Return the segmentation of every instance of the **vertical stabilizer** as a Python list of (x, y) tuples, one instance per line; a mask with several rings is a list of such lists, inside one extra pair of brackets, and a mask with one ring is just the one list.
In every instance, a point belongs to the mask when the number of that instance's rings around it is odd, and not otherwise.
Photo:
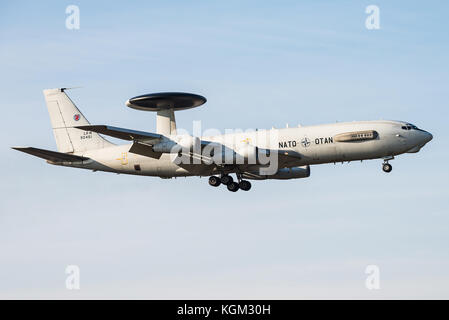
[(101, 149), (112, 145), (114, 145), (96, 133), (82, 130), (74, 128), (74, 126), (90, 125), (88, 121), (67, 95), (64, 88), (61, 89), (47, 89), (43, 91), (48, 109), (58, 151), (66, 153), (77, 153), (95, 149)]

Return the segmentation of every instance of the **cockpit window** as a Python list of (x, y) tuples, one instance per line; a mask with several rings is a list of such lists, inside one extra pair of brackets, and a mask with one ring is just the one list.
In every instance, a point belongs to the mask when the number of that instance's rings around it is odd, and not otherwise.
[(419, 128), (414, 125), (408, 124), (409, 125), (401, 126), (401, 129), (406, 130), (412, 130), (412, 129), (416, 130), (420, 130)]

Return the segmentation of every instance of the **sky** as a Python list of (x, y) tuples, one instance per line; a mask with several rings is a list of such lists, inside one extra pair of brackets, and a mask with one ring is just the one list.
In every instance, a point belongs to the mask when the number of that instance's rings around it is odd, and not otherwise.
[[(0, 5), (0, 89), (2, 117), (0, 148), (4, 159), (0, 189), (0, 298), (131, 299), (449, 299), (449, 176), (448, 172), (449, 31), (448, 1), (229, 1), (2, 1)], [(155, 115), (127, 108), (124, 102), (131, 97), (150, 92), (179, 91), (201, 94), (209, 100), (203, 107), (176, 113), (178, 127), (191, 131), (193, 121), (201, 120), (203, 129), (264, 128), (319, 124), (340, 121), (389, 119), (408, 121), (432, 133), (435, 138), (418, 153), (401, 155), (392, 161), (393, 170), (389, 175), (381, 171), (382, 160), (312, 166), (310, 178), (285, 181), (254, 181), (252, 191), (233, 193), (209, 186), (206, 178), (191, 177), (165, 180), (155, 177), (137, 177), (51, 166), (44, 161), (10, 149), (16, 145), (56, 150), (42, 89), (81, 86), (67, 92), (91, 123), (155, 132)], [(66, 266), (77, 265), (80, 271), (80, 290), (66, 289)], [(66, 7), (77, 4), (80, 14), (80, 29), (66, 29)], [(368, 30), (365, 25), (367, 5), (379, 7), (380, 29)], [(380, 288), (368, 290), (366, 268), (372, 265), (378, 266)]]

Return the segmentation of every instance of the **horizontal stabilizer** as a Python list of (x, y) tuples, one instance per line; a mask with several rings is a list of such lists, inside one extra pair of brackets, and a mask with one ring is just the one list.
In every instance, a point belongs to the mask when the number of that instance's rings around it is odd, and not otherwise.
[(79, 162), (89, 160), (89, 158), (74, 155), (65, 153), (58, 152), (42, 149), (30, 147), (13, 147), (11, 148), (37, 157), (39, 157), (52, 162)]
[(91, 131), (109, 136), (120, 139), (133, 141), (138, 140), (144, 140), (161, 139), (163, 135), (153, 133), (133, 130), (104, 125), (87, 125), (85, 126), (76, 126), (75, 128), (87, 131)]

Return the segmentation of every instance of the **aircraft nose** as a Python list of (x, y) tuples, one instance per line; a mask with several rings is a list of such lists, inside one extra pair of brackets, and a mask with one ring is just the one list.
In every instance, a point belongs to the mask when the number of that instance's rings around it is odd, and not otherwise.
[(433, 135), (430, 133), (426, 131), (425, 132), (425, 141), (426, 143), (432, 140), (433, 139)]

